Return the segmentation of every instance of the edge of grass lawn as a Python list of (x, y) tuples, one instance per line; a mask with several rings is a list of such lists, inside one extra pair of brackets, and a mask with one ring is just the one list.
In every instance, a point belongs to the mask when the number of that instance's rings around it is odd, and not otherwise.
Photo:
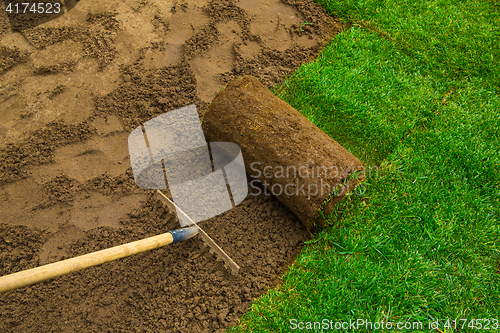
[[(443, 68), (452, 68), (456, 62), (450, 61), (450, 67), (423, 56), (415, 56), (378, 32), (355, 26), (338, 35), (322, 52), (316, 61), (302, 66), (273, 92), (306, 116), (316, 125), (369, 165), (377, 165), (379, 172), (367, 180), (367, 191), (363, 196), (350, 195), (339, 204), (339, 214), (330, 213), (331, 226), (324, 229), (306, 245), (295, 262), (284, 276), (282, 284), (253, 302), (251, 309), (230, 332), (287, 332), (293, 330), (293, 318), (299, 322), (320, 322), (324, 319), (340, 322), (362, 319), (373, 322), (406, 322), (416, 325), (409, 332), (428, 332), (430, 323), (439, 319), (439, 328), (448, 332), (460, 331), (446, 325), (446, 319), (455, 320), (459, 329), (463, 319), (484, 318), (500, 320), (500, 211), (500, 151), (500, 97), (493, 82), (500, 69), (491, 66), (490, 72), (465, 75), (443, 75)], [(425, 53), (430, 46), (424, 43), (420, 46)]]

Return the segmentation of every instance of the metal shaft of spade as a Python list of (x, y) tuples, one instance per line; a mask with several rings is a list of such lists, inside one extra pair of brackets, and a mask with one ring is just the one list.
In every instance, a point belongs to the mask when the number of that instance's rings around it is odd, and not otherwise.
[(170, 211), (176, 211), (186, 217), (199, 231), (200, 236), (206, 245), (215, 253), (217, 257), (224, 261), (227, 268), (231, 270), (233, 274), (237, 274), (240, 268), (214, 241), (210, 238), (206, 232), (202, 229), (181, 209), (171, 200), (164, 194), (160, 190), (156, 190), (161, 200), (166, 204)]
[(121, 245), (107, 249), (72, 258), (19, 272), (0, 277), (0, 293), (26, 286), (58, 277), (67, 274), (133, 255), (158, 248), (162, 246), (179, 242), (193, 237), (201, 231), (197, 226), (170, 231), (163, 234)]

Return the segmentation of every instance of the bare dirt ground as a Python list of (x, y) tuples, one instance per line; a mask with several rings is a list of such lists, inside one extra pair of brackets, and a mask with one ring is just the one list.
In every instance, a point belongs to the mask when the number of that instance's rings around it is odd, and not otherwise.
[[(153, 117), (173, 109), (194, 103), (201, 114), (216, 93), (232, 78), (247, 74), (256, 76), (269, 87), (278, 84), (301, 64), (314, 58), (320, 50), (343, 26), (310, 0), (267, 0), (159, 1), (155, 0), (91, 1), (66, 1), (63, 14), (48, 18), (8, 15), (5, 11), (8, 1), (1, 2), (0, 33), (0, 276), (154, 235), (178, 228), (178, 220), (161, 206), (151, 191), (138, 188), (134, 183), (128, 154), (127, 139), (132, 129)], [(274, 197), (250, 196), (235, 209), (204, 222), (202, 226), (242, 268), (239, 276), (233, 276), (195, 239), (0, 295), (0, 332), (220, 332), (236, 324), (253, 299), (277, 284), (283, 271), (292, 261), (309, 235), (297, 218)]]

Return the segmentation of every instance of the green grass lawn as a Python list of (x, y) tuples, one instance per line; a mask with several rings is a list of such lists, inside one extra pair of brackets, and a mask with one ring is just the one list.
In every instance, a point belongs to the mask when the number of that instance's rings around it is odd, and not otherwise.
[[(284, 283), (254, 302), (251, 309), (230, 332), (299, 332), (298, 322), (332, 321), (327, 325), (358, 320), (423, 325), (405, 329), (371, 329), (364, 324), (357, 330), (351, 326), (331, 331), (342, 332), (441, 332), (429, 325), (439, 319), (439, 329), (443, 332), (500, 332), (500, 6), (498, 1), (454, 1), (348, 0), (344, 1), (318, 0), (330, 13), (354, 23), (353, 27), (337, 36), (315, 61), (299, 68), (275, 93), (305, 115), (316, 125), (369, 165), (379, 166), (379, 172), (367, 180), (367, 193), (362, 196), (351, 195), (330, 215), (331, 227), (325, 228), (309, 242), (284, 277)], [(445, 326), (445, 319), (456, 320), (457, 329)], [(319, 328), (307, 331), (323, 331)]]

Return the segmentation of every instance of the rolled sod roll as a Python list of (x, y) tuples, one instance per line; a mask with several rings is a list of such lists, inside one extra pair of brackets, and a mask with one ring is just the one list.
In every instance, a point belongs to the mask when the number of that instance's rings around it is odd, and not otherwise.
[(241, 149), (245, 165), (245, 169), (249, 176), (249, 195), (257, 195), (263, 192), (275, 196), (295, 214), (310, 231), (325, 224), (325, 214), (364, 178), (364, 168), (361, 161), (327, 135), (291, 106), (274, 95), (256, 78), (251, 76), (245, 76), (231, 81), (215, 97), (203, 115), (202, 127), (208, 142), (232, 142), (238, 144)]

